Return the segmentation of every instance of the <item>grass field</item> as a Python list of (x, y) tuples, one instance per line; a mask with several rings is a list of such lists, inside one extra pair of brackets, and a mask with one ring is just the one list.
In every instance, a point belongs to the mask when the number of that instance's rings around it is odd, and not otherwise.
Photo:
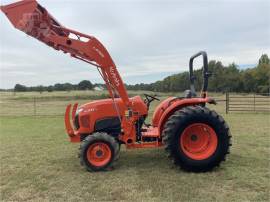
[[(1, 93), (0, 113), (8, 116), (0, 116), (0, 142), (1, 174), (0, 185), (2, 201), (163, 201), (270, 201), (270, 192), (270, 152), (269, 148), (270, 140), (270, 114), (256, 113), (231, 113), (226, 115), (222, 103), (214, 108), (222, 114), (230, 126), (233, 137), (233, 145), (227, 161), (219, 168), (210, 173), (197, 174), (184, 172), (173, 166), (166, 157), (162, 149), (127, 150), (122, 146), (120, 159), (115, 166), (114, 170), (108, 172), (88, 173), (80, 165), (77, 157), (78, 145), (69, 143), (66, 135), (62, 116), (39, 116), (39, 115), (62, 114), (66, 103), (75, 102), (78, 98), (80, 103), (86, 102), (85, 94), (72, 92), (68, 94), (64, 93), (50, 94), (20, 94), (14, 95)], [(23, 116), (32, 114), (32, 96), (39, 97), (37, 116)], [(152, 114), (156, 102), (150, 110)], [(162, 97), (168, 96), (162, 93)]]

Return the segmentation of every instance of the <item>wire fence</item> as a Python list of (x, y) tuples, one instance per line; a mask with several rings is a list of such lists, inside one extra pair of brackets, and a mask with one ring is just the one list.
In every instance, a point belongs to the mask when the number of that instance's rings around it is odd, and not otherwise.
[(270, 113), (270, 94), (236, 94), (226, 93), (226, 100), (225, 98), (226, 106), (226, 111), (227, 115), (229, 112), (257, 112)]
[(64, 115), (66, 105), (67, 105), (71, 102), (67, 101), (58, 100), (50, 101), (43, 101), (39, 99), (35, 98), (33, 98), (26, 101), (24, 100), (10, 100), (7, 102), (2, 102), (0, 105), (1, 106), (0, 111), (0, 116), (60, 116)]
[[(72, 97), (52, 97), (54, 98), (38, 97), (33, 96), (31, 97), (17, 97), (10, 96), (3, 98), (1, 96), (0, 105), (0, 116), (9, 116), (13, 117), (20, 116), (63, 116), (67, 105), (76, 103), (82, 104), (94, 100), (99, 99), (99, 97), (93, 98), (93, 96), (86, 97), (78, 97), (79, 99)], [(227, 93), (225, 94), (221, 94), (218, 96), (213, 96), (218, 103), (218, 106), (209, 106), (211, 107), (220, 113), (230, 113), (234, 112), (243, 113), (270, 113), (270, 94), (243, 94)], [(159, 102), (155, 102), (151, 104), (150, 113), (150, 117)], [(163, 96), (162, 99), (166, 99), (167, 96)]]

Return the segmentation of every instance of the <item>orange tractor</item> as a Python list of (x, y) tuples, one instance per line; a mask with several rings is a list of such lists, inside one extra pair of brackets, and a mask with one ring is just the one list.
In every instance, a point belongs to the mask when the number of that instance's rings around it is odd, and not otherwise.
[[(109, 169), (118, 158), (121, 144), (125, 144), (127, 149), (164, 147), (169, 158), (178, 166), (185, 170), (197, 172), (208, 171), (219, 165), (224, 160), (229, 151), (231, 134), (228, 126), (220, 115), (206, 107), (206, 103), (215, 104), (215, 100), (207, 96), (208, 77), (209, 77), (207, 56), (205, 52), (200, 52), (190, 58), (190, 79), (191, 87), (183, 97), (169, 97), (160, 103), (154, 112), (151, 125), (145, 123), (150, 104), (153, 100), (159, 100), (156, 96), (145, 94), (145, 100), (139, 96), (129, 97), (127, 91), (114, 62), (105, 47), (94, 37), (70, 29), (63, 26), (43, 7), (34, 0), (26, 0), (0, 7), (15, 28), (16, 28), (35, 38), (56, 50), (60, 50), (65, 53), (69, 53), (71, 57), (76, 58), (96, 67), (106, 84), (110, 98), (90, 102), (80, 106), (76, 104), (67, 106), (65, 114), (65, 122), (66, 130), (71, 142), (81, 143), (79, 155), (81, 163), (88, 171), (97, 171)], [(202, 54), (203, 58), (203, 85), (200, 96), (196, 96), (194, 87), (193, 60)], [(70, 122), (70, 112), (72, 122)]]

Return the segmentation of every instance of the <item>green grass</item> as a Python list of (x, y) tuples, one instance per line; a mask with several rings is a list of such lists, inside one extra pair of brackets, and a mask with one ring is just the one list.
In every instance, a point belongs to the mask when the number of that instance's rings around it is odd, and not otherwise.
[[(230, 126), (233, 137), (233, 146), (226, 162), (212, 172), (199, 174), (188, 173), (178, 169), (167, 159), (162, 148), (158, 149), (127, 150), (122, 146), (120, 159), (112, 171), (93, 173), (87, 172), (80, 166), (77, 154), (79, 145), (69, 143), (64, 128), (63, 117), (0, 117), (0, 141), (1, 175), (0, 183), (1, 201), (163, 201), (269, 201), (270, 179), (270, 163), (269, 159), (270, 153), (269, 147), (270, 139), (270, 119), (269, 114), (242, 114), (233, 113), (223, 115)], [(64, 108), (65, 102), (59, 101), (59, 108), (54, 108), (52, 103), (51, 107), (58, 113)], [(220, 113), (224, 112), (224, 106), (220, 105), (215, 107)], [(48, 110), (52, 110), (49, 106)]]

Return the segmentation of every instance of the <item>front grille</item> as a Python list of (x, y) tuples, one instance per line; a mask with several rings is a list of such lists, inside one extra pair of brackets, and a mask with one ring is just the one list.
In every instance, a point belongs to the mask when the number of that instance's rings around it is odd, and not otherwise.
[(89, 119), (89, 115), (88, 115), (81, 116), (81, 120), (80, 118), (82, 126), (82, 127), (87, 128), (89, 127), (90, 120)]
[(79, 122), (79, 115), (76, 115), (74, 121), (74, 126), (77, 131), (80, 127)]

